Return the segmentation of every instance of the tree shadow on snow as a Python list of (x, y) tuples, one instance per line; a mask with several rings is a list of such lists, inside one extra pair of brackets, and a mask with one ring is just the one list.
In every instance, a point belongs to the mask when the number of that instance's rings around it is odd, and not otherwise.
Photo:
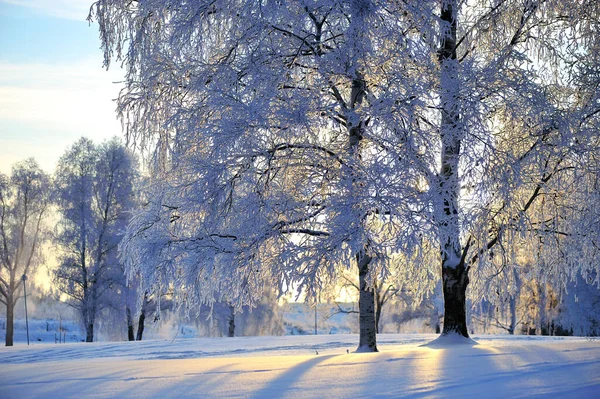
[(258, 399), (276, 397), (280, 397), (285, 393), (289, 393), (293, 388), (294, 384), (300, 380), (302, 376), (321, 363), (337, 355), (322, 355), (305, 361), (289, 369), (279, 376), (268, 382), (266, 386), (255, 392), (252, 397)]

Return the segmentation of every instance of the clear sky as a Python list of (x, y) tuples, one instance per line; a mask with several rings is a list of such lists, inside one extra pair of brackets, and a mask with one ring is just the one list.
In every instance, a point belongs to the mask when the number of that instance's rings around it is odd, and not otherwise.
[(116, 135), (122, 136), (121, 126), (116, 117), (114, 100), (120, 90), (123, 73), (114, 63), (109, 71), (102, 68), (103, 57), (101, 52), (97, 24), (89, 24), (86, 19), (93, 0), (0, 0), (0, 172), (10, 173), (12, 163), (33, 156), (46, 171), (52, 172), (59, 157), (82, 135), (99, 142)]

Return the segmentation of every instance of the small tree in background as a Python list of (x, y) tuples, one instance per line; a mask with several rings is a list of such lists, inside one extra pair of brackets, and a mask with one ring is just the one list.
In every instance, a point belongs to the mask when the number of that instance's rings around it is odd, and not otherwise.
[(14, 322), (14, 308), (23, 290), (23, 276), (31, 274), (42, 261), (41, 248), (47, 238), (46, 229), (43, 222), (46, 216), (50, 202), (49, 188), (50, 180), (49, 176), (40, 169), (36, 161), (30, 158), (13, 166), (10, 178), (0, 173), (0, 303), (6, 306), (7, 323), (5, 345), (13, 346)]
[(63, 252), (59, 260), (59, 265), (54, 275), (57, 286), (61, 292), (68, 295), (70, 304), (79, 311), (86, 333), (86, 342), (92, 342), (94, 338), (94, 327), (99, 310), (110, 303), (112, 290), (125, 279), (117, 254), (117, 248), (129, 217), (128, 212), (133, 208), (133, 186), (136, 175), (136, 163), (130, 152), (115, 139), (96, 147), (89, 139), (83, 138), (77, 142), (60, 158), (56, 173), (56, 197), (61, 219), (57, 227), (55, 242)]

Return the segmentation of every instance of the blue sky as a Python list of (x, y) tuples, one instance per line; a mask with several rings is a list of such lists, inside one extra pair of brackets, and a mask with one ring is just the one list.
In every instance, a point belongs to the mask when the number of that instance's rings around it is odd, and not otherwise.
[(114, 101), (122, 85), (113, 83), (122, 81), (122, 71), (114, 65), (108, 72), (102, 68), (102, 53), (99, 49), (98, 28), (96, 24), (89, 25), (86, 19), (92, 0), (0, 0), (0, 172), (9, 173), (12, 163), (33, 156), (46, 171), (52, 172), (58, 159), (66, 149), (80, 137), (85, 136), (99, 142), (116, 135), (122, 135), (120, 124), (116, 118)]

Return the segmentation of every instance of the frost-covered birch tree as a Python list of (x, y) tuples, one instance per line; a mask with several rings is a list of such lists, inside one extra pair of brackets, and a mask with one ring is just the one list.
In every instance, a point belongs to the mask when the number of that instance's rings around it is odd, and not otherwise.
[(21, 295), (25, 281), (23, 277), (35, 271), (42, 261), (42, 246), (48, 238), (44, 220), (47, 215), (50, 202), (50, 177), (42, 171), (34, 159), (28, 159), (13, 166), (10, 178), (0, 172), (0, 301), (6, 308), (6, 331), (5, 346), (13, 346), (14, 322), (14, 309)]
[[(94, 4), (91, 15), (98, 20), (107, 63), (121, 58), (126, 64), (128, 86), (121, 96), (119, 110), (127, 122), (131, 141), (150, 141), (156, 131), (172, 131), (172, 164), (168, 179), (162, 179), (144, 212), (134, 218), (123, 250), (132, 272), (139, 272), (148, 285), (173, 285), (188, 302), (211, 302), (225, 291), (240, 305), (250, 302), (265, 283), (285, 290), (296, 285), (312, 294), (339, 274), (336, 268), (358, 264), (365, 308), (373, 308), (372, 284), (374, 276), (389, 274), (388, 256), (395, 251), (411, 254), (424, 242), (438, 242), (444, 300), (444, 334), (467, 335), (467, 288), (470, 282), (488, 277), (494, 251), (510, 245), (517, 234), (528, 234), (539, 220), (533, 211), (540, 208), (542, 200), (565, 189), (566, 176), (576, 167), (590, 168), (584, 157), (598, 150), (594, 130), (598, 117), (598, 103), (593, 101), (595, 90), (579, 90), (585, 74), (575, 67), (579, 58), (593, 52), (599, 6), (593, 1), (480, 0), (378, 1), (205, 2), (100, 0)], [(360, 347), (375, 350), (374, 327), (366, 312)]]
[(418, 142), (417, 151), (407, 155), (419, 160), (430, 198), (429, 232), (438, 239), (442, 261), (442, 274), (444, 298), (444, 335), (453, 334), (467, 335), (467, 289), (470, 280), (486, 278), (494, 254), (509, 248), (519, 234), (528, 234), (539, 220), (535, 210), (544, 208), (543, 202), (569, 189), (566, 178), (576, 168), (590, 168), (590, 164), (577, 161), (582, 155), (596, 153), (598, 149), (590, 123), (597, 118), (598, 104), (575, 101), (574, 70), (565, 66), (583, 54), (593, 41), (593, 32), (599, 14), (596, 2), (530, 1), (472, 1), (445, 0), (430, 3), (434, 11), (427, 15), (421, 6), (406, 6), (413, 19), (424, 18), (436, 29), (422, 32), (422, 38), (429, 42), (434, 66), (426, 65), (423, 71), (432, 80), (433, 96), (419, 95), (424, 106), (418, 111), (421, 119), (410, 135)]
[(128, 220), (133, 204), (133, 186), (136, 175), (135, 160), (129, 151), (115, 139), (100, 145), (96, 145), (88, 139), (82, 138), (77, 142), (60, 158), (56, 172), (56, 199), (61, 218), (57, 228), (55, 242), (62, 251), (54, 276), (58, 289), (69, 296), (69, 304), (79, 311), (86, 331), (86, 342), (93, 342), (96, 319), (101, 309), (109, 303), (111, 291), (124, 281), (122, 267), (117, 257), (117, 248)]
[[(172, 168), (144, 212), (133, 220), (124, 253), (133, 268), (143, 265), (146, 281), (167, 285), (174, 275), (182, 278), (174, 285), (193, 289), (200, 302), (216, 300), (222, 291), (231, 294), (238, 307), (251, 301), (265, 283), (285, 290), (297, 286), (314, 298), (320, 287), (337, 276), (336, 268), (358, 265), (361, 284), (361, 336), (359, 348), (376, 351), (373, 282), (376, 273), (386, 273), (386, 253), (396, 247), (415, 244), (413, 209), (400, 204), (399, 198), (410, 195), (417, 185), (411, 178), (412, 169), (399, 167), (400, 160), (388, 150), (402, 140), (401, 135), (384, 127), (389, 104), (393, 104), (400, 120), (406, 112), (400, 99), (387, 98), (385, 70), (394, 68), (406, 44), (390, 55), (386, 49), (389, 38), (403, 31), (408, 23), (384, 8), (385, 4), (365, 1), (267, 2), (142, 2), (125, 4), (113, 1), (95, 2), (92, 15), (98, 19), (108, 62), (115, 51), (126, 60), (129, 87), (120, 99), (120, 111), (127, 120), (132, 141), (146, 141), (154, 130), (174, 128)], [(406, 222), (392, 241), (383, 233), (401, 220)], [(139, 115), (157, 116), (153, 130), (148, 130), (148, 119)], [(126, 39), (130, 45), (127, 53), (121, 51)]]

